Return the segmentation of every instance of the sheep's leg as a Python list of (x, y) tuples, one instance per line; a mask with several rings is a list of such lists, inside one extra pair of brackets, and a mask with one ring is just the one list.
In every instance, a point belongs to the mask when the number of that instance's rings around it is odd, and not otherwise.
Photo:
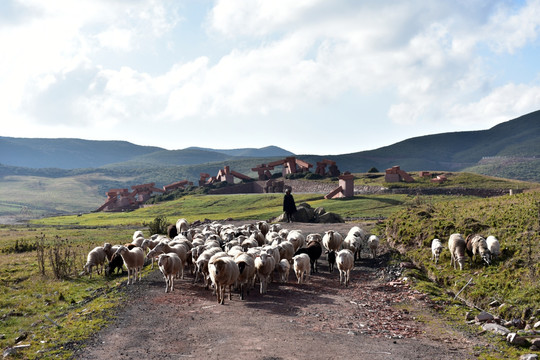
[(232, 285), (229, 285), (229, 300), (232, 300)]

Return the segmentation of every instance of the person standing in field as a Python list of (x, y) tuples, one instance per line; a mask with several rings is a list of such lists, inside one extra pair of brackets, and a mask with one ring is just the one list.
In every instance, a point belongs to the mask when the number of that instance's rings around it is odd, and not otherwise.
[(291, 193), (291, 189), (286, 189), (286, 192), (284, 196), (283, 203), (283, 210), (286, 214), (287, 220), (287, 222), (292, 222), (293, 218), (293, 214), (297, 211), (294, 199)]

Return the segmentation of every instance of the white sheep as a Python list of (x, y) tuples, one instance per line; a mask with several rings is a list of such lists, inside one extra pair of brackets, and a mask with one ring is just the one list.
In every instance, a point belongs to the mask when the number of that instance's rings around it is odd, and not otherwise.
[(466, 251), (472, 261), (475, 258), (479, 257), (489, 265), (490, 265), (491, 261), (491, 253), (488, 248), (486, 240), (480, 235), (477, 234), (473, 235), (469, 235), (466, 240)]
[(219, 254), (223, 256), (227, 254), (219, 248), (213, 247), (202, 252), (196, 261), (196, 270), (194, 279), (192, 283), (196, 283), (200, 275), (202, 275), (203, 281), (207, 290), (209, 287), (209, 281), (208, 264), (210, 260), (214, 255)]
[(107, 254), (102, 246), (98, 246), (93, 249), (88, 253), (87, 257), (87, 261), (84, 267), (84, 271), (92, 277), (92, 268), (95, 267), (98, 274), (100, 275), (103, 270), (104, 264), (107, 258)]
[(345, 238), (342, 243), (342, 247), (349, 250), (354, 254), (355, 260), (361, 258), (360, 254), (363, 248), (363, 243), (361, 238), (353, 233), (353, 234), (349, 233)]
[(367, 245), (370, 252), (372, 256), (372, 258), (376, 258), (377, 250), (380, 243), (380, 242), (379, 238), (375, 235), (370, 235), (370, 236), (367, 241)]
[(177, 220), (176, 224), (177, 234), (182, 234), (187, 232), (189, 228), (189, 224), (188, 222), (185, 218), (181, 218)]
[(245, 300), (245, 293), (249, 294), (250, 288), (254, 286), (255, 279), (256, 273), (255, 265), (255, 261), (253, 257), (245, 253), (238, 253), (234, 259), (239, 269), (239, 274), (237, 282), (240, 287), (240, 296), (241, 300)]
[(303, 253), (293, 256), (293, 266), (297, 280), (298, 284), (301, 284), (308, 280), (311, 266), (310, 259), (308, 254)]
[(441, 253), (443, 251), (443, 247), (442, 242), (438, 239), (433, 239), (431, 245), (432, 256), (431, 260), (435, 262), (435, 264), (437, 264)]
[(147, 254), (147, 258), (151, 259), (158, 256), (160, 254), (165, 253), (169, 253), (173, 252), (178, 255), (182, 262), (182, 266), (180, 270), (180, 276), (183, 280), (184, 276), (184, 265), (186, 264), (189, 248), (185, 243), (181, 243), (171, 246), (165, 242), (161, 241)]
[(286, 237), (287, 240), (293, 244), (295, 253), (299, 248), (300, 248), (304, 246), (305, 242), (305, 237), (301, 231), (299, 230), (291, 230)]
[(339, 271), (340, 277), (340, 285), (343, 284), (346, 286), (348, 286), (350, 278), (350, 272), (354, 267), (354, 256), (353, 252), (347, 249), (341, 249), (336, 255), (336, 261), (337, 267)]
[[(160, 243), (159, 237), (154, 240), (155, 239), (144, 239), (144, 241), (142, 242), (140, 247), (145, 251), (149, 250), (149, 251), (154, 249), (156, 245)], [(151, 260), (151, 269), (155, 268), (154, 267), (154, 257), (152, 257)]]
[(280, 282), (283, 283), (287, 283), (288, 281), (290, 269), (290, 264), (288, 260), (286, 259), (282, 259), (276, 266), (277, 271), (279, 275)]
[(278, 250), (280, 255), (280, 259), (284, 259), (288, 260), (291, 265), (292, 261), (292, 257), (294, 256), (294, 245), (289, 241), (283, 241), (277, 245)]
[(450, 235), (448, 243), (449, 250), (451, 255), (451, 261), (450, 265), (457, 269), (457, 264), (459, 264), (460, 270), (463, 270), (463, 266), (465, 257), (465, 252), (466, 244), (461, 234), (456, 233), (451, 235)]
[(486, 238), (486, 240), (487, 246), (493, 257), (497, 257), (501, 255), (500, 246), (500, 242), (495, 236), (491, 235)]
[(260, 283), (260, 294), (264, 294), (266, 293), (270, 275), (272, 274), (275, 268), (275, 262), (274, 257), (269, 255), (265, 252), (261, 252), (260, 254), (256, 256), (255, 261), (255, 266), (256, 270)]
[[(120, 246), (116, 253), (121, 256), (128, 270), (128, 280), (127, 285), (131, 284), (137, 280), (141, 281), (141, 274), (142, 268), (144, 264), (144, 260), (145, 256), (143, 250), (139, 247), (135, 247), (131, 250), (124, 246)], [(133, 273), (133, 281), (130, 279)]]
[(166, 254), (160, 254), (158, 258), (158, 265), (160, 270), (165, 278), (166, 288), (165, 292), (174, 291), (174, 279), (175, 275), (179, 272), (182, 265), (182, 262), (178, 255), (174, 253), (170, 253)]
[(343, 241), (343, 239), (342, 235), (338, 232), (333, 230), (330, 230), (325, 232), (324, 237), (323, 235), (322, 243), (325, 249), (330, 252), (330, 251), (334, 251), (335, 252), (339, 251)]
[(142, 231), (138, 230), (136, 231), (135, 231), (132, 237), (132, 239), (134, 242), (138, 239), (140, 238), (144, 239), (144, 235)]
[(239, 268), (233, 259), (228, 256), (223, 256), (211, 260), (208, 265), (209, 275), (216, 289), (217, 301), (220, 304), (224, 304), (225, 287), (229, 286), (229, 300), (232, 300), (232, 285), (236, 282), (239, 275)]
[(355, 260), (361, 258), (361, 253), (363, 249), (367, 248), (367, 241), (369, 236), (367, 232), (361, 228), (357, 226), (353, 226), (349, 231), (346, 237), (350, 236), (354, 236), (359, 241), (358, 248), (359, 248), (357, 253), (355, 253)]

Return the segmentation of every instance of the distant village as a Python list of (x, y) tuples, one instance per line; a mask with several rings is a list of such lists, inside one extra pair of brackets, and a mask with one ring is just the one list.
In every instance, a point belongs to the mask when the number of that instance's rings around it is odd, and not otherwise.
[[(197, 186), (201, 187), (223, 182), (234, 186), (223, 187), (213, 193), (225, 193), (229, 194), (240, 193), (283, 193), (288, 187), (284, 182), (274, 179), (271, 171), (280, 166), (282, 177), (293, 174), (310, 172), (313, 165), (295, 157), (285, 157), (287, 158), (260, 165), (250, 169), (258, 174), (258, 182), (250, 177), (232, 170), (227, 166), (219, 170), (216, 176), (201, 172)], [(114, 212), (132, 210), (139, 208), (155, 193), (167, 193), (194, 185), (194, 183), (186, 180), (182, 180), (159, 188), (155, 187), (155, 183), (140, 184), (131, 186), (131, 192), (128, 188), (110, 189), (106, 194), (108, 199), (96, 211)], [(316, 163), (315, 174), (322, 176), (338, 177), (339, 181), (338, 186), (324, 197), (327, 199), (354, 197), (354, 176), (348, 172), (340, 173), (335, 161), (325, 159)], [(385, 177), (386, 182), (412, 182), (415, 180), (406, 172), (401, 170), (399, 166), (395, 166), (386, 170)], [(443, 174), (430, 180), (436, 182), (442, 182), (446, 180)], [(421, 172), (419, 176), (431, 176), (429, 172)], [(235, 184), (235, 179), (240, 179), (241, 183)]]

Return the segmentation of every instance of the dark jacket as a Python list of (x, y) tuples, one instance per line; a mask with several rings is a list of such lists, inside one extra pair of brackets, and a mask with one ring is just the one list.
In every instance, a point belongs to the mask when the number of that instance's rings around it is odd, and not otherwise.
[(283, 201), (283, 211), (287, 213), (293, 213), (297, 211), (294, 199), (292, 195), (293, 194), (288, 193), (290, 194), (285, 194)]

